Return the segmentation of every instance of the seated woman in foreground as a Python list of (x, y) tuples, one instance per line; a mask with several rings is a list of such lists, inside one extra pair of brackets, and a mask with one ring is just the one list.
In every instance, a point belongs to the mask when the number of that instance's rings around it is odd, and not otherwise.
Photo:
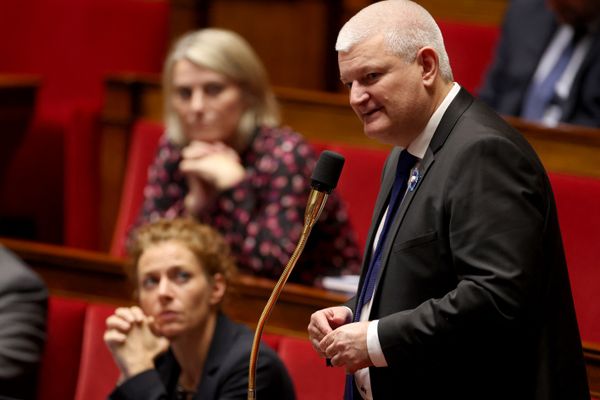
[[(177, 219), (170, 221), (162, 220), (140, 227), (132, 238), (129, 253), (140, 307), (119, 308), (108, 318), (104, 339), (121, 372), (118, 384), (109, 399), (175, 399), (180, 400), (247, 399), (248, 370), (253, 334), (246, 327), (233, 322), (220, 312), (220, 307), (231, 279), (235, 272), (235, 265), (227, 245), (219, 234), (210, 227), (198, 224), (192, 220)], [(295, 399), (292, 382), (283, 364), (274, 351), (263, 344), (259, 353), (256, 378), (257, 397), (264, 399)]]
[[(162, 217), (190, 216), (217, 229), (225, 237), (237, 259), (237, 265), (244, 272), (273, 279), (278, 279), (302, 232), (304, 212), (310, 190), (310, 177), (316, 162), (314, 151), (302, 136), (288, 128), (280, 128), (276, 101), (271, 89), (262, 63), (246, 41), (233, 32), (217, 29), (204, 29), (186, 35), (176, 42), (167, 58), (163, 74), (163, 89), (165, 100), (166, 131), (161, 141), (154, 163), (150, 168), (140, 222), (152, 221)], [(320, 219), (315, 225), (303, 254), (289, 280), (310, 285), (319, 284), (319, 277), (346, 274), (357, 274), (360, 268), (360, 253), (344, 207), (335, 191), (330, 197)]]

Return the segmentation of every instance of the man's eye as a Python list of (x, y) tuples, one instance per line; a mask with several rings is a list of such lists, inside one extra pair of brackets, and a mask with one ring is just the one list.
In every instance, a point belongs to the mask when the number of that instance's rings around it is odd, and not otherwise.
[(372, 81), (377, 79), (380, 75), (381, 74), (377, 73), (373, 72), (374, 73), (368, 73), (366, 76), (367, 81)]
[(352, 87), (352, 82), (347, 82), (342, 84), (345, 86), (349, 91)]

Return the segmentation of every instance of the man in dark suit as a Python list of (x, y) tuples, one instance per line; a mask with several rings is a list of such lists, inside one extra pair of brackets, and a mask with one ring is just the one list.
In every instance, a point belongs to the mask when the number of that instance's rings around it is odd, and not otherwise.
[(336, 46), (342, 82), (350, 89), (350, 104), (361, 120), (366, 136), (395, 146), (386, 162), (372, 221), (357, 295), (344, 306), (328, 308), (313, 314), (307, 331), (315, 349), (335, 366), (347, 369), (346, 398), (403, 399), (589, 399), (584, 363), (552, 191), (543, 166), (526, 140), (495, 113), (455, 84), (438, 26), (424, 8), (408, 0), (376, 2), (358, 13), (341, 29)]
[(34, 399), (36, 386), (38, 368), (46, 336), (47, 290), (43, 281), (9, 250), (0, 245), (0, 399)]
[[(551, 125), (561, 122), (596, 127), (600, 126), (600, 0), (512, 0), (504, 19), (500, 43), (484, 84), (478, 96), (500, 113), (522, 117)], [(547, 99), (535, 96), (543, 82), (550, 86)], [(536, 113), (536, 105), (540, 105), (543, 109)], [(554, 79), (550, 78), (553, 68), (556, 73)], [(565, 57), (561, 68), (561, 54)]]

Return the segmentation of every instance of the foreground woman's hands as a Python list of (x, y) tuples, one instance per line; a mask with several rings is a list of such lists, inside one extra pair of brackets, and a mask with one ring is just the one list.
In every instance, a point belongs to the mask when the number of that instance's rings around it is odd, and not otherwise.
[(121, 380), (129, 378), (144, 371), (154, 368), (153, 360), (159, 354), (167, 350), (170, 342), (157, 334), (152, 317), (146, 316), (138, 306), (117, 308), (114, 314), (106, 319), (106, 330), (104, 334), (104, 340), (121, 372)]

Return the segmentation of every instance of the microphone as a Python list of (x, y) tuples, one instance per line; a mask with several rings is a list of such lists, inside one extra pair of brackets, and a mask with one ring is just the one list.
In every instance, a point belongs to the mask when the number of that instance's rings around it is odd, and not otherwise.
[(345, 160), (343, 156), (331, 151), (326, 150), (321, 153), (311, 177), (311, 190), (305, 211), (304, 226), (299, 241), (286, 266), (274, 288), (268, 301), (263, 310), (256, 327), (250, 358), (248, 378), (248, 400), (256, 400), (256, 363), (258, 355), (258, 350), (263, 329), (282, 290), (298, 259), (304, 248), (312, 228), (320, 216), (329, 195), (337, 185)]

